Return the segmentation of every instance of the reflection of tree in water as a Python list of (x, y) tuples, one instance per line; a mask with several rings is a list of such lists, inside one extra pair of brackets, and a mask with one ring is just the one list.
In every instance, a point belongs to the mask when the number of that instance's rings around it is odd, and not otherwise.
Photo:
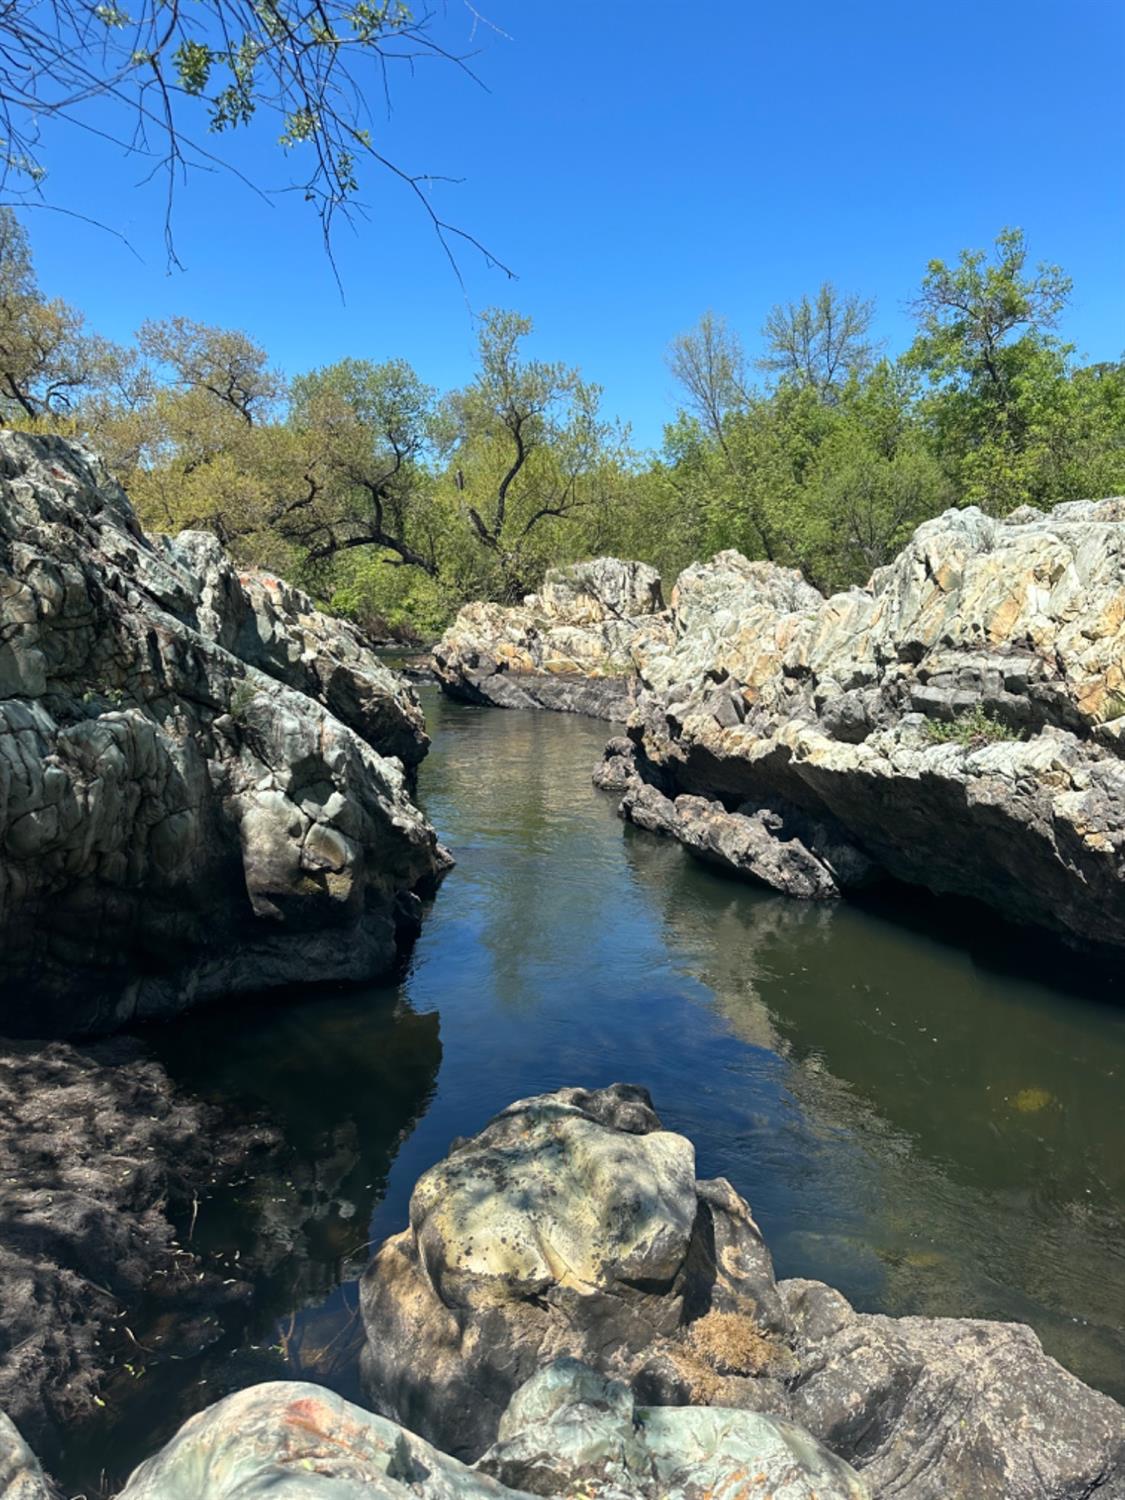
[(545, 988), (554, 982), (577, 933), (599, 939), (607, 900), (617, 896), (620, 873), (619, 833), (609, 805), (588, 786), (588, 771), (600, 757), (608, 726), (590, 718), (545, 712), (461, 709), (441, 705), (441, 742), (424, 771), (423, 788), (427, 809), (458, 856), (461, 865), (451, 878), (473, 884), (473, 897), (465, 902), (481, 952), (470, 960), (488, 963), (487, 982), (501, 1004), (518, 1011), (536, 1005)]
[(840, 1159), (852, 1200), (862, 1205), (863, 1228), (802, 1227), (774, 1246), (786, 1268), (829, 1278), (839, 1266), (861, 1294), (888, 1311), (1011, 1317), (1033, 1322), (1052, 1350), (1086, 1377), (1120, 1394), (1125, 1342), (1120, 1330), (1125, 1284), (1119, 1249), (1125, 1218), (1125, 1165), (1118, 1147), (1121, 1078), (1125, 1075), (1124, 1018), (1049, 986), (1004, 960), (1000, 942), (971, 953), (950, 933), (948, 908), (930, 913), (920, 892), (910, 924), (850, 904), (814, 905), (788, 901), (702, 868), (675, 846), (629, 829), (625, 853), (637, 882), (661, 907), (671, 946), (683, 969), (710, 989), (717, 1010), (740, 1040), (776, 1053), (789, 1063), (787, 1085), (802, 1115), (802, 1131)]

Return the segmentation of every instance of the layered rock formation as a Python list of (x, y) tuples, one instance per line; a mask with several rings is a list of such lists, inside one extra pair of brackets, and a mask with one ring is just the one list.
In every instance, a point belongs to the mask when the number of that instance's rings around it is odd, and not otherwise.
[(680, 838), (697, 852), (793, 894), (828, 896), (881, 870), (898, 879), (980, 899), (1009, 916), (1097, 946), (1125, 944), (1125, 500), (1065, 503), (1046, 515), (1028, 508), (999, 521), (974, 510), (952, 511), (923, 525), (894, 563), (876, 573), (866, 588), (824, 599), (790, 571), (726, 552), (681, 574), (672, 597), (673, 644), (643, 643), (636, 653), (642, 686), (629, 730), (633, 751), (615, 742), (595, 779), (626, 790), (623, 815)]
[(306, 597), (264, 574), (240, 575), (211, 538), (196, 534), (152, 541), (142, 534), (126, 499), (92, 454), (60, 439), (0, 434), (0, 888), (0, 1029), (38, 1035), (108, 1028), (229, 993), (299, 980), (365, 977), (387, 969), (418, 919), (418, 894), (442, 872), (448, 860), (409, 796), (411, 774), (427, 744), (413, 691), (377, 662), (353, 630), (319, 615)]
[(662, 639), (666, 632), (659, 576), (651, 566), (610, 557), (548, 571), (541, 590), (513, 608), (481, 602), (464, 607), (433, 651), (434, 668), (442, 688), (452, 696), (471, 702), (511, 708), (547, 708), (621, 720), (627, 717), (635, 691), (634, 652), (643, 640)]
[(552, 1410), (551, 1385), (509, 1408), (520, 1385), (559, 1358), (579, 1360), (621, 1384), (592, 1402), (620, 1423), (603, 1452), (621, 1454), (629, 1402), (762, 1413), (794, 1424), (858, 1469), (873, 1495), (914, 1500), (1063, 1500), (1125, 1491), (1125, 1413), (1046, 1356), (1029, 1328), (960, 1319), (890, 1318), (856, 1313), (833, 1289), (814, 1282), (775, 1283), (771, 1260), (747, 1205), (726, 1180), (697, 1182), (691, 1143), (663, 1129), (644, 1090), (617, 1084), (604, 1090), (568, 1089), (516, 1103), (420, 1178), (411, 1201), (409, 1228), (380, 1247), (362, 1283), (366, 1389), (375, 1407), (457, 1456), (479, 1462), (508, 1482), (549, 1493), (558, 1447), (556, 1436), (536, 1430)]

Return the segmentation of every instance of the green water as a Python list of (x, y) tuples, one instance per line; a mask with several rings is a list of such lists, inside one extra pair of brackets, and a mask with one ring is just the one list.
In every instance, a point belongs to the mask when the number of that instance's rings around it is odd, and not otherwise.
[(749, 1200), (773, 1250), (778, 1275), (826, 1278), (866, 1310), (1022, 1319), (1034, 1325), (1047, 1348), (1086, 1381), (1125, 1396), (1125, 1153), (1122, 1142), (1125, 1013), (1109, 979), (977, 912), (905, 892), (829, 909), (788, 902), (695, 865), (680, 849), (619, 823), (612, 800), (589, 785), (607, 726), (574, 717), (457, 707), (426, 691), (433, 750), (422, 771), (420, 797), (459, 863), (440, 891), (407, 970), (395, 984), (220, 1007), (150, 1034), (150, 1040), (182, 1086), (271, 1116), (294, 1152), (292, 1171), (218, 1192), (201, 1204), (192, 1242), (217, 1268), (258, 1262), (252, 1302), (222, 1316), (195, 1359), (160, 1362), (108, 1388), (106, 1414), (47, 1460), (73, 1480), (124, 1472), (193, 1410), (250, 1381), (288, 1376), (318, 1380), (357, 1397), (355, 1283), (374, 1241), (404, 1226), (410, 1190), (419, 1173), (513, 1098), (573, 1083), (637, 1082), (648, 1086), (666, 1123), (695, 1141), (699, 1176), (726, 1175)]

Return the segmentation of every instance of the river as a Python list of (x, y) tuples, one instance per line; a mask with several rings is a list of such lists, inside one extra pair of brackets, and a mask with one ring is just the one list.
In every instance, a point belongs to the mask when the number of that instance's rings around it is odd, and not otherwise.
[(45, 1460), (72, 1485), (123, 1474), (192, 1411), (255, 1379), (311, 1378), (358, 1398), (356, 1280), (376, 1241), (402, 1227), (417, 1175), (513, 1099), (569, 1084), (643, 1083), (667, 1125), (694, 1140), (700, 1176), (726, 1175), (749, 1200), (782, 1275), (828, 1279), (864, 1310), (1017, 1319), (1032, 1323), (1049, 1351), (1089, 1383), (1125, 1398), (1125, 1156), (1120, 1147), (1125, 1014), (1107, 979), (1088, 973), (1081, 959), (1032, 943), (978, 911), (906, 891), (831, 907), (797, 904), (706, 870), (673, 845), (623, 825), (588, 778), (609, 730), (586, 718), (461, 707), (424, 690), (433, 748), (421, 771), (420, 799), (459, 862), (438, 894), (407, 968), (395, 983), (220, 1006), (147, 1033), (158, 1055), (184, 1089), (270, 1115), (295, 1153), (292, 1172), (228, 1186), (200, 1204), (191, 1241), (213, 1266), (238, 1274), (243, 1255), (259, 1264), (252, 1304), (221, 1316), (197, 1358), (167, 1363), (141, 1356), (109, 1391), (106, 1416)]

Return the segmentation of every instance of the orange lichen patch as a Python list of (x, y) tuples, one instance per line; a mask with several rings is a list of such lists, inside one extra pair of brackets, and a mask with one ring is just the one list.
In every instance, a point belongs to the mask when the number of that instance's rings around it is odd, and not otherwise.
[(1010, 594), (993, 614), (987, 625), (987, 634), (991, 643), (999, 643), (1008, 639), (1020, 617), (1023, 609), (1023, 601), (1018, 595)]
[(762, 1333), (750, 1318), (740, 1314), (712, 1311), (692, 1324), (685, 1342), (691, 1354), (721, 1374), (753, 1375), (790, 1373), (793, 1361), (791, 1351), (777, 1339)]

